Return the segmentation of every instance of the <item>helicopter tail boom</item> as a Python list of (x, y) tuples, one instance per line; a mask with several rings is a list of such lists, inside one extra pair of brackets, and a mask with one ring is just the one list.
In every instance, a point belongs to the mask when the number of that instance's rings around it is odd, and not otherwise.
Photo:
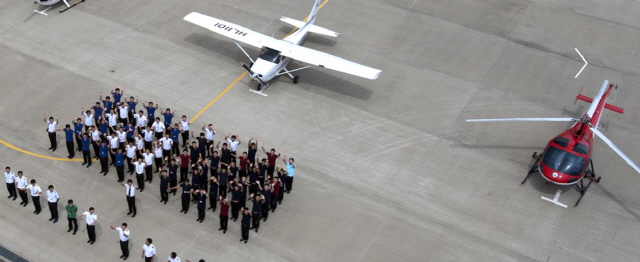
[[(617, 106), (606, 103), (605, 104), (604, 108), (608, 109), (615, 112), (622, 114), (624, 113), (624, 109)], [(591, 103), (593, 102), (593, 98), (586, 96), (581, 94), (582, 88), (580, 92), (576, 97), (576, 99), (574, 102), (575, 105), (575, 101), (579, 100)]]

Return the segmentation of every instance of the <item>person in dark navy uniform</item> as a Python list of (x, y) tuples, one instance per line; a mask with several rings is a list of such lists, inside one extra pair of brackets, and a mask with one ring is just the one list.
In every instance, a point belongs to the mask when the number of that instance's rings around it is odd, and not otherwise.
[(251, 217), (252, 215), (249, 209), (242, 207), (243, 216), (241, 221), (241, 225), (242, 237), (239, 241), (244, 241), (245, 245), (246, 244), (249, 238), (249, 233)]
[(193, 191), (192, 187), (189, 182), (189, 179), (185, 179), (185, 181), (179, 185), (178, 186), (167, 189), (168, 190), (177, 189), (178, 187), (182, 188), (183, 192), (182, 193), (182, 208), (180, 212), (184, 212), (185, 215), (188, 211), (190, 202), (190, 196)]
[(205, 218), (206, 202), (208, 195), (204, 189), (200, 189), (199, 191), (198, 189), (198, 200), (197, 205), (198, 213), (198, 217), (197, 222), (198, 220), (201, 224)]
[[(177, 174), (179, 166), (177, 162), (176, 158), (172, 158), (169, 165), (168, 166), (168, 175), (170, 183), (169, 187), (173, 187), (177, 186)], [(174, 196), (176, 193), (176, 189), (171, 190)], [(168, 162), (169, 157), (170, 156), (165, 157), (165, 158)]]
[(211, 177), (209, 181), (209, 191), (210, 207), (207, 209), (213, 209), (213, 212), (217, 211), (216, 210), (218, 198), (218, 190), (219, 184), (216, 179), (215, 177)]
[(232, 193), (231, 203), (232, 213), (232, 218), (235, 222), (238, 218), (238, 214), (240, 209), (241, 194), (239, 185), (235, 185), (237, 186), (234, 186), (234, 190)]
[(251, 198), (253, 203), (251, 216), (252, 218), (252, 227), (249, 229), (254, 229), (257, 234), (260, 224), (261, 215), (262, 211), (262, 207), (264, 200), (261, 195), (257, 195), (251, 194), (250, 197)]
[(161, 171), (160, 178), (160, 190), (161, 198), (160, 202), (164, 202), (164, 204), (166, 204), (168, 200), (169, 188), (170, 178), (169, 180), (168, 174), (166, 170), (162, 170), (159, 167), (159, 171)]

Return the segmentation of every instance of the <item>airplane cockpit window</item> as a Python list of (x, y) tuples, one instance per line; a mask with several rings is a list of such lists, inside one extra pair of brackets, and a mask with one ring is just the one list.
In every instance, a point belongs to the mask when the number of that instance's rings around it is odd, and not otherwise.
[(553, 146), (550, 146), (544, 154), (542, 158), (543, 163), (548, 167), (558, 172), (574, 176), (577, 176), (581, 174), (585, 166), (585, 158), (573, 154), (569, 152)]
[(263, 51), (259, 57), (259, 58), (273, 63), (277, 63), (280, 56), (280, 52), (276, 50), (269, 48), (264, 48)]

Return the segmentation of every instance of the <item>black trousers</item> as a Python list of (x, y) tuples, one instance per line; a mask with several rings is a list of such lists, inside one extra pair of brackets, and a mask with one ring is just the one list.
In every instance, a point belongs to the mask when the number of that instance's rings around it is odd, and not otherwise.
[(210, 202), (210, 206), (213, 210), (213, 212), (215, 212), (217, 207), (217, 200), (218, 202), (217, 192), (214, 192), (210, 191), (209, 198)]
[(83, 155), (83, 161), (84, 159), (83, 163), (88, 163), (86, 164), (91, 165), (91, 155), (89, 150), (84, 150), (82, 151)]
[(288, 176), (286, 180), (286, 190), (288, 194), (292, 189), (292, 185), (294, 178), (295, 177), (289, 176)]
[(96, 156), (99, 156), (99, 146), (98, 142), (92, 141), (91, 143), (93, 147), (94, 151), (94, 155)]
[(77, 151), (82, 151), (81, 145), (82, 147), (81, 141), (82, 140), (78, 137), (74, 135), (75, 136), (75, 140), (77, 145)]
[(267, 168), (267, 174), (268, 176), (273, 178), (274, 170), (275, 170), (275, 166), (273, 166), (269, 165)]
[(146, 177), (145, 181), (147, 181), (147, 180), (151, 183), (153, 176), (153, 169), (152, 165), (146, 165), (145, 168)]
[(22, 191), (24, 190), (18, 190), (19, 196), (20, 194), (21, 199), (24, 204), (28, 204), (29, 201), (28, 200), (27, 194), (26, 190)]
[(145, 257), (145, 262), (152, 262), (152, 258), (154, 257)]
[(169, 165), (172, 158), (171, 153), (171, 149), (167, 150), (164, 150), (163, 148), (163, 158), (167, 157), (168, 158), (167, 163), (167, 165)]
[(168, 197), (169, 193), (167, 191), (168, 188), (164, 187), (165, 188), (161, 187), (160, 188), (161, 200), (165, 202), (169, 201), (168, 200)]
[(119, 183), (124, 181), (124, 165), (116, 165), (116, 169)]
[(133, 158), (128, 158), (128, 156), (126, 162), (127, 160), (128, 171), (129, 173), (133, 173), (135, 170), (134, 171), (134, 166), (132, 162)]
[(157, 173), (158, 168), (161, 168), (163, 166), (163, 162), (162, 160), (164, 159), (160, 158), (154, 158), (155, 164), (155, 169)]
[(108, 157), (100, 157), (101, 172), (106, 173), (108, 173)]
[[(115, 159), (115, 153), (109, 153), (111, 160), (110, 166), (111, 165), (115, 165), (116, 160)], [(116, 150), (115, 148), (114, 150)]]
[(271, 205), (270, 209), (273, 211), (275, 211), (277, 207), (278, 203), (278, 197), (276, 195), (272, 195), (271, 200), (270, 206)]
[(138, 187), (141, 191), (142, 190), (144, 189), (144, 175), (142, 174), (136, 174), (136, 178)]
[(48, 132), (48, 136), (50, 141), (51, 147), (52, 149), (56, 149), (57, 147), (56, 133), (54, 132)]
[(152, 141), (146, 141), (145, 139), (144, 143), (144, 147), (145, 151), (147, 149), (151, 151), (152, 151)]
[(129, 246), (129, 242), (128, 240), (126, 241), (120, 241), (120, 245), (122, 253), (122, 254), (125, 258), (129, 256), (129, 249), (128, 244)]
[(95, 242), (96, 238), (95, 229), (95, 225), (87, 225), (87, 230), (88, 236), (90, 241)]
[(249, 238), (249, 225), (244, 225), (244, 223), (241, 227), (242, 231), (242, 239), (244, 240), (248, 240)]
[(240, 202), (238, 202), (232, 201), (231, 204), (232, 217), (235, 221), (238, 217), (240, 208)]
[(15, 181), (14, 183), (6, 183), (7, 189), (10, 195), (8, 196), (15, 198), (13, 199), (17, 198), (17, 194), (15, 185)]
[(66, 145), (70, 159), (71, 157), (72, 159), (75, 155), (74, 146), (74, 142), (72, 141), (66, 141)]
[(253, 228), (257, 230), (259, 227), (260, 225), (261, 215), (260, 213), (262, 212), (252, 212), (252, 224)]
[(119, 122), (123, 123), (122, 124), (122, 127), (124, 127), (128, 125), (128, 119), (126, 118), (119, 118)]
[(205, 216), (205, 211), (206, 207), (205, 204), (199, 204), (197, 205), (198, 213), (198, 219), (200, 220), (204, 220)]
[(223, 197), (221, 198), (226, 198), (227, 190), (227, 184), (225, 184), (221, 183), (219, 186), (219, 195)]
[[(172, 188), (176, 186), (177, 184), (177, 179), (175, 175), (171, 176), (170, 174), (170, 187)], [(171, 191), (175, 196), (175, 194), (177, 190), (178, 189), (172, 189)]]
[[(284, 188), (281, 187), (279, 191), (278, 198), (277, 196), (278, 202), (278, 204), (281, 204), (283, 200), (284, 196)], [(272, 198), (276, 198), (274, 197), (272, 196)]]
[(50, 208), (51, 218), (54, 218), (55, 221), (58, 221), (59, 217), (58, 216), (58, 209), (57, 202), (48, 202), (49, 210)]
[[(178, 143), (178, 141), (174, 141), (172, 144), (172, 146), (171, 153), (176, 155), (180, 155), (179, 141)], [(170, 159), (173, 157), (169, 155)]]
[(68, 217), (68, 224), (69, 230), (74, 230), (74, 233), (77, 232), (78, 228), (77, 218), (72, 218)]
[(229, 219), (228, 216), (224, 216), (220, 215), (219, 218), (220, 216), (220, 229), (221, 227), (223, 231), (226, 231), (227, 230), (228, 222)]
[(180, 182), (183, 182), (186, 178), (187, 180), (188, 172), (188, 167), (180, 167)]
[[(270, 209), (270, 207), (269, 203), (264, 203), (262, 206), (262, 212), (261, 216), (264, 222), (265, 221), (269, 218), (268, 217)], [(271, 202), (271, 199), (270, 200)]]
[(164, 132), (155, 132), (155, 136), (157, 140), (159, 140), (164, 136)]
[(183, 146), (188, 146), (189, 136), (189, 132), (191, 131), (185, 130), (181, 133), (182, 136)]
[(129, 212), (134, 214), (134, 216), (137, 212), (135, 200), (135, 196), (131, 196), (133, 197), (126, 197), (127, 202), (128, 206)]
[(232, 155), (230, 157), (230, 162), (236, 163), (236, 157), (232, 156), (235, 155), (236, 155), (236, 151), (230, 151), (230, 152)]
[(190, 195), (187, 193), (183, 193), (182, 198), (182, 209), (184, 212), (188, 212), (190, 201)]
[(39, 201), (40, 197), (38, 196), (32, 196), (32, 200), (35, 208), (35, 210), (37, 213), (41, 212), (41, 208), (40, 199)]

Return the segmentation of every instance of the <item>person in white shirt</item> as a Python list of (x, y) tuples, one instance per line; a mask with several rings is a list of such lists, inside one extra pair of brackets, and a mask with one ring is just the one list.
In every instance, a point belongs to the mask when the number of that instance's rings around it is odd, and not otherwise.
[(101, 139), (101, 134), (95, 126), (91, 126), (89, 133), (91, 137), (91, 142), (94, 149), (95, 156), (99, 156), (99, 146)]
[(16, 183), (16, 187), (21, 198), (22, 202), (19, 204), (24, 206), (23, 207), (27, 206), (29, 201), (28, 200), (26, 189), (28, 182), (27, 178), (24, 176), (22, 171), (18, 171), (18, 175), (15, 179)]
[(158, 173), (159, 172), (158, 170), (162, 168), (163, 164), (163, 154), (162, 143), (159, 141), (158, 140), (156, 144), (155, 142), (154, 153), (155, 169), (154, 173)]
[(116, 131), (115, 129), (114, 131), (116, 134), (117, 135), (119, 144), (119, 148), (125, 149), (126, 140), (127, 136), (127, 132), (125, 132), (123, 127), (122, 126)]
[(84, 212), (76, 218), (79, 218), (83, 216), (84, 215), (87, 228), (87, 232), (90, 239), (86, 242), (92, 245), (93, 245), (96, 239), (95, 230), (95, 225), (97, 221), (97, 214), (95, 214), (95, 211), (93, 207), (90, 207), (89, 210)]
[(116, 133), (112, 133), (111, 136), (107, 136), (107, 140), (109, 141), (109, 145), (111, 161), (110, 165), (113, 166), (115, 166), (115, 161), (116, 163), (115, 156), (115, 152), (116, 152), (119, 145), (119, 140)]
[(147, 238), (145, 243), (142, 247), (143, 250), (141, 255), (145, 260), (145, 262), (153, 262), (155, 258), (156, 252), (155, 246), (153, 245), (152, 244), (152, 240), (151, 238)]
[(173, 147), (173, 140), (171, 139), (169, 134), (165, 134), (164, 137), (158, 140), (162, 145), (162, 154), (165, 158), (167, 157), (171, 157), (171, 151)]
[(85, 131), (89, 131), (89, 127), (93, 126), (95, 122), (94, 120), (94, 116), (93, 115), (92, 110), (87, 110), (85, 111), (83, 107), (81, 110), (81, 114), (83, 115), (85, 119), (84, 118)]
[(127, 214), (128, 216), (131, 215), (134, 217), (136, 216), (137, 212), (135, 200), (135, 192), (138, 188), (137, 186), (133, 185), (132, 179), (128, 179), (126, 184), (120, 182), (121, 185), (125, 187), (125, 192), (128, 205), (129, 212)]
[(176, 252), (172, 252), (168, 258), (168, 262), (181, 262), (181, 259), (178, 257)]
[(35, 179), (31, 179), (30, 183), (26, 188), (30, 190), (30, 194), (32, 198), (32, 200), (34, 204), (35, 210), (34, 212), (37, 216), (41, 211), (40, 199), (39, 198), (41, 193), (41, 188), (36, 184), (36, 180)]
[[(230, 161), (235, 163), (236, 162), (236, 158), (237, 152), (236, 154), (237, 148), (237, 146), (241, 143), (239, 139), (239, 136), (233, 135), (232, 135), (229, 133), (225, 138), (225, 139), (229, 144), (231, 153)], [(230, 136), (231, 138), (228, 137)]]
[(144, 173), (146, 164), (144, 163), (142, 158), (138, 158), (138, 161), (132, 163), (135, 167), (136, 177), (137, 181), (137, 185), (141, 193), (144, 189)]
[(145, 127), (147, 128), (139, 128), (142, 130), (140, 131), (144, 136), (144, 148), (147, 149), (151, 150), (152, 149), (153, 135), (154, 134), (150, 127)]
[(156, 117), (155, 122), (150, 126), (154, 129), (155, 133), (155, 136), (157, 140), (161, 139), (163, 137), (164, 131), (166, 127), (163, 122), (161, 122), (159, 117)]
[(14, 173), (11, 170), (9, 166), (8, 165), (5, 169), (5, 174), (4, 172), (6, 184), (9, 195), (7, 198), (13, 198), (13, 201), (15, 201), (17, 197), (16, 185), (15, 180), (16, 182), (16, 177)]
[(129, 109), (129, 108), (126, 102), (122, 102), (118, 104), (119, 116), (119, 121), (123, 124), (121, 125), (126, 126), (128, 122), (127, 120)]
[(140, 110), (138, 114), (134, 115), (134, 117), (136, 120), (136, 126), (142, 128), (146, 127), (147, 125), (148, 120), (146, 116), (144, 116), (144, 114), (142, 110)]
[(207, 149), (211, 147), (213, 145), (216, 132), (214, 128), (213, 124), (209, 124), (206, 128), (203, 124), (202, 130), (205, 132), (206, 146)]
[(113, 134), (115, 130), (114, 130), (116, 127), (118, 119), (118, 115), (116, 113), (114, 109), (109, 109), (111, 110), (107, 113), (105, 113), (105, 117), (108, 121), (108, 124), (110, 128), (110, 133)]
[(145, 181), (147, 181), (150, 183), (151, 183), (153, 176), (153, 166), (152, 168), (153, 162), (154, 154), (150, 152), (150, 149), (146, 149), (144, 153), (142, 155), (144, 159), (145, 165), (145, 170), (146, 176)]
[(58, 122), (58, 121), (57, 117), (54, 121), (54, 118), (50, 116), (48, 122), (46, 113), (44, 116), (44, 121), (47, 125), (47, 131), (51, 146), (47, 149), (54, 151), (57, 149), (56, 130), (56, 126)]
[(56, 190), (54, 190), (54, 186), (53, 185), (49, 185), (48, 187), (48, 191), (46, 193), (49, 209), (50, 209), (51, 217), (48, 221), (53, 221), (53, 223), (57, 223), (58, 221), (58, 202), (60, 197)]
[(120, 246), (122, 253), (123, 254), (119, 257), (124, 260), (128, 259), (129, 253), (129, 246), (128, 248), (130, 232), (127, 228), (127, 223), (122, 223), (121, 227), (115, 228), (114, 226), (110, 226), (111, 229), (117, 231), (119, 235), (120, 242)]
[(141, 153), (143, 153), (145, 148), (144, 142), (144, 138), (138, 133), (134, 138), (134, 142), (135, 140), (137, 151), (138, 149), (136, 156), (137, 158), (141, 157)]
[(134, 167), (133, 163), (135, 158), (136, 158), (136, 150), (137, 148), (130, 142), (126, 147), (126, 153), (128, 169), (128, 173), (131, 174), (134, 172)]
[(183, 115), (181, 120), (180, 122), (182, 130), (183, 148), (184, 148), (188, 147), (189, 137), (190, 131), (189, 133), (190, 122), (186, 116), (187, 115)]

